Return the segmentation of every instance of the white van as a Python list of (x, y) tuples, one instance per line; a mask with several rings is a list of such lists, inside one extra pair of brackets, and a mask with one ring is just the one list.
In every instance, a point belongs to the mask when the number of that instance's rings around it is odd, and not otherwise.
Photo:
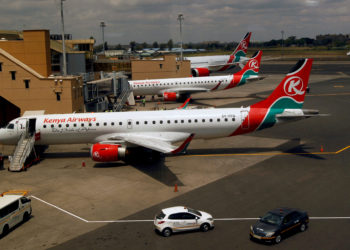
[(31, 204), (31, 200), (25, 196), (26, 192), (11, 191), (1, 194), (0, 199), (0, 232), (2, 235), (6, 235), (12, 227), (16, 226), (19, 222), (26, 221), (29, 219), (32, 212)]

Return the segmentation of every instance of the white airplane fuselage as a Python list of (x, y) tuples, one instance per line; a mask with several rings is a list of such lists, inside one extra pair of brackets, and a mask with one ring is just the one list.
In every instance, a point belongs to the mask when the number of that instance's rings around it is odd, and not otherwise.
[(216, 87), (220, 82), (220, 86), (215, 90), (223, 90), (229, 85), (233, 78), (233, 75), (226, 75), (224, 76), (219, 76), (199, 77), (195, 78), (191, 77), (183, 78), (156, 79), (148, 80), (139, 80), (129, 81), (131, 88), (133, 91), (134, 95), (161, 95), (166, 92), (172, 89), (176, 90), (177, 89), (185, 89), (198, 88), (205, 89), (208, 91), (210, 91)]
[(214, 138), (230, 136), (232, 132), (236, 130), (249, 112), (249, 108), (225, 108), (223, 109), (178, 110), (158, 111), (142, 111), (111, 113), (92, 113), (70, 114), (43, 115), (32, 117), (20, 117), (10, 122), (10, 124), (14, 124), (12, 129), (4, 128), (0, 129), (0, 143), (7, 145), (16, 145), (22, 133), (26, 132), (26, 123), (28, 119), (35, 119), (35, 133), (40, 132), (40, 139), (36, 141), (36, 145), (68, 144), (95, 143), (106, 141), (113, 135), (117, 133), (154, 133), (169, 132), (174, 133), (173, 138), (169, 139), (173, 142), (183, 140), (183, 137), (177, 138), (176, 132), (194, 133), (196, 139), (203, 138)]
[[(191, 64), (191, 68), (208, 68), (211, 72), (219, 71), (226, 65), (231, 66), (228, 68), (233, 67), (237, 65), (235, 64), (231, 64), (231, 65), (228, 63), (230, 60), (231, 55), (216, 55), (214, 56), (205, 56), (191, 57), (187, 57), (184, 59), (189, 60), (190, 60)], [(244, 63), (250, 59), (246, 57), (240, 57), (239, 61), (235, 62), (231, 62), (234, 63)]]

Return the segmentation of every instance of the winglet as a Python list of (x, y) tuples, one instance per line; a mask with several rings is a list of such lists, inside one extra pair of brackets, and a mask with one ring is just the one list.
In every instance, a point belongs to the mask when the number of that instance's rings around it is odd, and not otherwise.
[(191, 97), (187, 98), (185, 102), (179, 107), (176, 109), (186, 109), (191, 99)]
[(178, 148), (170, 152), (173, 154), (176, 154), (181, 153), (186, 151), (188, 146), (192, 140), (195, 134), (193, 132)]

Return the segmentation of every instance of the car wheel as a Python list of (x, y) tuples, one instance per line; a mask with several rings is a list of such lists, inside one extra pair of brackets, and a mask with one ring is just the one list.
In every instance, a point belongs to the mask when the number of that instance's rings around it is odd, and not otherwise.
[(171, 236), (172, 232), (173, 231), (169, 228), (165, 228), (162, 232), (162, 234), (164, 237), (168, 237)]
[(8, 234), (9, 230), (9, 226), (7, 225), (5, 225), (3, 229), (2, 236), (6, 236)]
[(28, 213), (29, 212), (25, 212), (23, 216), (23, 222), (24, 222), (28, 221), (30, 217)]
[(282, 239), (281, 235), (277, 235), (275, 239), (275, 243), (278, 244), (282, 241)]
[(210, 229), (210, 225), (207, 223), (202, 224), (200, 227), (200, 229), (202, 232), (206, 232)]
[(299, 230), (302, 232), (304, 232), (305, 231), (307, 227), (305, 223), (302, 223), (300, 226)]

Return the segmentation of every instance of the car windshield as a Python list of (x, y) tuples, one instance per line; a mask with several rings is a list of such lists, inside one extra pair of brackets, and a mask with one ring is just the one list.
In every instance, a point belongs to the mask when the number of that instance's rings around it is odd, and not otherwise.
[(166, 215), (162, 212), (160, 212), (157, 216), (156, 214), (156, 219), (160, 219), (160, 220), (164, 218), (165, 216)]
[(202, 214), (198, 211), (194, 209), (188, 208), (188, 212), (192, 213), (198, 216), (202, 216)]
[(15, 124), (11, 123), (9, 124), (8, 124), (6, 128), (9, 129), (14, 129), (14, 125)]
[(268, 213), (261, 218), (260, 221), (266, 223), (274, 225), (280, 225), (283, 218), (279, 215), (275, 214), (268, 212), (270, 213)]

